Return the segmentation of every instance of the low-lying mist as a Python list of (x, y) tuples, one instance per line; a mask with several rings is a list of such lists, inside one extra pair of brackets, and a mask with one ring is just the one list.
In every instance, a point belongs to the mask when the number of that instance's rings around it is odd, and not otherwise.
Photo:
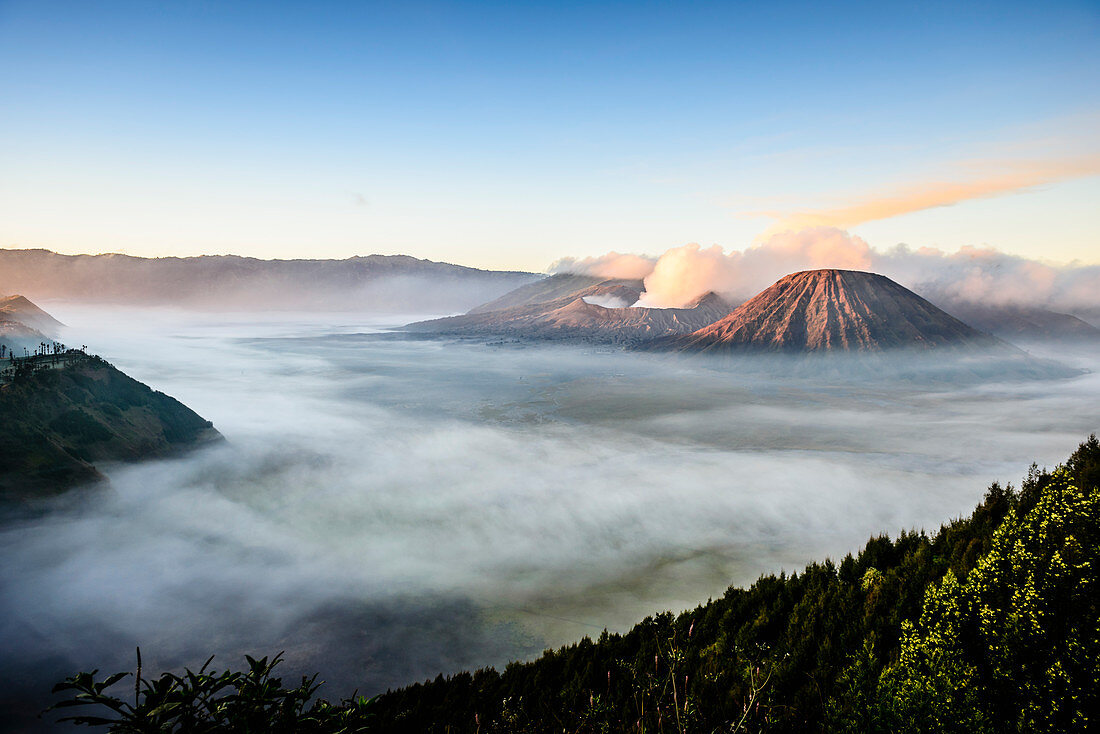
[[(378, 337), (391, 324), (413, 320), (339, 316), (302, 318), (113, 310), (57, 304), (48, 307), (80, 341), (130, 375), (181, 400), (215, 425), (229, 441), (176, 460), (106, 468), (111, 490), (72, 493), (34, 508), (10, 512), (0, 527), (0, 675), (38, 706), (54, 681), (79, 669), (127, 670), (139, 644), (149, 670), (200, 663), (213, 652), (222, 665), (237, 664), (241, 655), (287, 651), (287, 672), (321, 671), (328, 697), (383, 689), (446, 672), (504, 662), (607, 629), (623, 630), (649, 613), (692, 606), (757, 576), (856, 550), (874, 533), (934, 527), (973, 508), (991, 480), (1016, 481), (1033, 461), (1054, 465), (1096, 426), (1100, 374), (1053, 381), (923, 387), (885, 382), (831, 384), (739, 374), (698, 360), (579, 347), (542, 348)], [(1081, 348), (1074, 366), (1097, 368), (1100, 354)]]

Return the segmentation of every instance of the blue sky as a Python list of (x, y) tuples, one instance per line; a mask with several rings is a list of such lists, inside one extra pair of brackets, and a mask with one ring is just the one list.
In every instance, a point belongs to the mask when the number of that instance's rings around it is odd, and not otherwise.
[[(590, 256), (611, 250), (656, 253), (691, 242), (738, 249), (800, 215), (901, 198), (924, 208), (841, 225), (879, 247), (989, 245), (1027, 256), (1100, 263), (1100, 6), (1096, 3), (462, 3), (0, 2), (0, 246), (160, 256), (231, 252), (262, 257), (327, 257), (396, 252), (486, 267), (541, 269), (562, 255)], [(930, 193), (961, 185), (971, 192), (949, 205), (923, 206)]]

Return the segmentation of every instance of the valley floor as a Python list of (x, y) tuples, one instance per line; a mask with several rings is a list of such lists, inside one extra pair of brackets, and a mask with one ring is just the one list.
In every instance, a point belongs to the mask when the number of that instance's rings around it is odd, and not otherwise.
[(878, 533), (933, 527), (971, 511), (991, 481), (1015, 479), (1032, 459), (1051, 466), (1096, 425), (1100, 356), (1082, 351), (1073, 364), (1098, 371), (1061, 381), (974, 384), (961, 388), (784, 380), (738, 374), (660, 356), (571, 347), (539, 348), (376, 338), (399, 320), (130, 313), (54, 306), (52, 310), (121, 370), (178, 398), (217, 426), (228, 441), (184, 459), (105, 468), (113, 488), (109, 495), (63, 497), (30, 514), (7, 518), (0, 529), (3, 639), (0, 675), (19, 682), (12, 695), (28, 696), (80, 668), (127, 669), (133, 647), (141, 644), (150, 670), (199, 663), (212, 651), (226, 664), (244, 653), (287, 651), (284, 675), (323, 670), (329, 696), (375, 691), (448, 672), (503, 664), (607, 629), (620, 632), (657, 610), (689, 608), (767, 573), (799, 569), (812, 559), (841, 558)]

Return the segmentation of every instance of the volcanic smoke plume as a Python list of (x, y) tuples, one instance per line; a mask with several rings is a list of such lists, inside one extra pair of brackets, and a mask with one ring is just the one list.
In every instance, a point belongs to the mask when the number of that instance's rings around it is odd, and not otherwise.
[(927, 247), (911, 248), (902, 244), (885, 251), (874, 249), (864, 239), (833, 227), (819, 227), (776, 234), (744, 250), (725, 251), (719, 246), (703, 247), (694, 243), (670, 249), (658, 257), (633, 256), (614, 253), (595, 258), (561, 260), (551, 266), (551, 271), (585, 273), (607, 278), (644, 276), (645, 288), (638, 305), (661, 307), (681, 307), (711, 290), (736, 303), (743, 301), (784, 276), (802, 270), (832, 268), (878, 272), (943, 305), (956, 302), (1036, 306), (1087, 313), (1100, 310), (1100, 266), (1055, 265), (1003, 253), (989, 247), (965, 247), (953, 253)]

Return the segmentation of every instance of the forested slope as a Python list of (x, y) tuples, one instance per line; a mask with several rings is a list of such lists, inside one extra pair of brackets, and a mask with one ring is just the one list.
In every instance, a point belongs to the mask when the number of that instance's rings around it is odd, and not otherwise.
[(625, 635), (610, 634), (547, 653), (536, 661), (426, 682), (383, 695), (375, 711), (387, 730), (415, 732), (542, 731), (928, 731), (1085, 731), (1081, 712), (1099, 704), (1100, 619), (1097, 587), (1100, 507), (1095, 489), (1100, 483), (1100, 445), (1093, 435), (1053, 474), (1033, 467), (1018, 490), (994, 484), (971, 516), (951, 522), (931, 536), (909, 532), (894, 540), (881, 536), (870, 540), (858, 556), (812, 564), (799, 575), (763, 577), (749, 589), (730, 588), (723, 597), (676, 616), (668, 612), (646, 619)]
[(108, 461), (129, 461), (166, 456), (221, 437), (212, 425), (178, 401), (131, 378), (98, 357), (71, 350), (64, 354), (17, 362), (10, 377), (0, 384), (0, 499), (20, 499), (55, 492), (83, 483), (103, 480), (93, 464)]

